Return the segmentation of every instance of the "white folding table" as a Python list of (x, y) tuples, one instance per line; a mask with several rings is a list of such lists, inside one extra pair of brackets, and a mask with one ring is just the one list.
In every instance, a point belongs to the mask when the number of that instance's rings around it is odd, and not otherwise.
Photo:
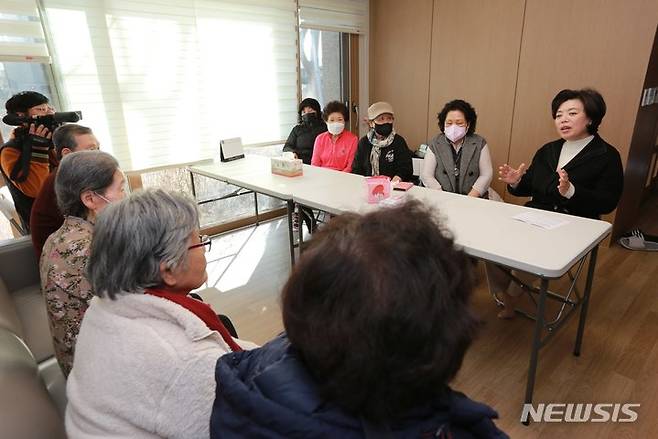
[[(607, 222), (532, 209), (521, 206), (470, 197), (419, 187), (414, 187), (405, 193), (393, 192), (393, 197), (413, 197), (434, 208), (439, 212), (445, 226), (453, 234), (456, 244), (471, 256), (512, 269), (534, 274), (541, 279), (540, 286), (535, 292), (537, 297), (537, 310), (525, 397), (526, 404), (532, 401), (539, 351), (580, 307), (580, 315), (574, 351), (577, 357), (580, 353), (599, 244), (610, 233), (611, 225)], [(233, 162), (194, 166), (190, 171), (283, 200), (287, 206), (291, 260), (294, 265), (294, 247), (291, 217), (295, 204), (335, 214), (350, 212), (366, 212), (379, 207), (368, 203), (365, 177), (327, 169), (304, 165), (304, 176), (290, 178), (271, 174), (269, 158), (257, 156), (247, 156)], [(549, 281), (563, 276), (577, 264), (579, 274), (588, 254), (589, 258), (585, 288), (582, 296), (564, 301), (570, 308), (559, 321), (546, 325), (544, 314), (547, 297), (561, 297), (548, 290)], [(565, 224), (553, 230), (547, 230), (513, 219), (515, 215), (526, 212), (537, 212), (556, 219), (566, 220)], [(577, 274), (569, 291), (576, 286)], [(549, 334), (543, 336), (545, 328)]]

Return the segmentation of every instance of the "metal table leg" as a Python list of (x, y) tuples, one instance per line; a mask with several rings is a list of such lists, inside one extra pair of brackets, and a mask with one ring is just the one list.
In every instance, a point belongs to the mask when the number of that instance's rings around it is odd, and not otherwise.
[(292, 216), (294, 209), (294, 204), (292, 200), (286, 200), (287, 213), (288, 231), (290, 252), (291, 266), (295, 266), (295, 251), (294, 242), (293, 221)]
[[(537, 316), (533, 338), (532, 348), (528, 372), (528, 377), (526, 389), (525, 402), (527, 404), (531, 404), (534, 388), (539, 351), (542, 345), (542, 334), (544, 327), (544, 319), (545, 307), (549, 280), (542, 277), (541, 282), (537, 312)], [(524, 424), (527, 425), (529, 421), (525, 421)]]
[(298, 243), (299, 253), (301, 257), (303, 242), (303, 231), (304, 223), (302, 210), (302, 206), (298, 204), (297, 206), (298, 224)]
[(577, 333), (575, 346), (573, 354), (576, 356), (580, 355), (582, 340), (587, 314), (592, 285), (598, 250), (598, 245), (592, 249), (590, 256), (588, 267), (588, 271), (584, 295), (582, 302), (579, 323)]

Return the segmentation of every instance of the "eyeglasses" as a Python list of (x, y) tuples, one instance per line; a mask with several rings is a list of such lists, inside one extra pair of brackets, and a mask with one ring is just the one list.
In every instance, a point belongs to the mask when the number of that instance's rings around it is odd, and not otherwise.
[(92, 191), (92, 192), (103, 200), (108, 204), (111, 204), (111, 201), (109, 199), (95, 191)]
[(189, 250), (196, 248), (201, 247), (207, 246), (206, 252), (210, 251), (212, 246), (212, 242), (209, 236), (207, 235), (199, 235), (200, 243), (189, 246), (188, 249)]

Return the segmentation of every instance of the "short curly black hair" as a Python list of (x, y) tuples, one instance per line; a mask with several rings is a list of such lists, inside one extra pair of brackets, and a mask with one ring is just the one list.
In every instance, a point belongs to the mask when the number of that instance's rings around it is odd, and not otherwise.
[(330, 114), (337, 112), (341, 113), (343, 115), (345, 122), (349, 122), (349, 112), (347, 106), (343, 103), (339, 101), (331, 101), (326, 104), (323, 110), (322, 115), (324, 121), (326, 122)]
[(443, 109), (438, 114), (438, 125), (441, 132), (444, 132), (445, 121), (448, 113), (451, 111), (461, 111), (463, 114), (469, 126), (466, 134), (469, 135), (474, 133), (476, 128), (477, 116), (475, 109), (471, 105), (471, 104), (463, 100), (458, 99), (450, 101), (444, 105)]
[(584, 110), (591, 123), (587, 125), (587, 130), (589, 134), (596, 134), (604, 116), (605, 116), (607, 109), (604, 99), (600, 93), (593, 89), (586, 88), (578, 90), (565, 89), (560, 91), (553, 99), (551, 105), (552, 116), (555, 120), (557, 111), (562, 104), (568, 100), (577, 99), (583, 103)]
[(452, 237), (441, 227), (434, 212), (415, 199), (398, 207), (378, 210), (364, 215), (349, 213), (338, 216), (316, 234), (293, 271), (283, 290), (282, 297), (283, 322), (292, 346), (298, 350), (305, 365), (317, 382), (322, 395), (349, 412), (375, 422), (395, 419), (412, 408), (420, 406), (437, 397), (458, 371), (479, 324), (468, 307), (474, 283), (471, 262), (464, 252), (455, 248)]

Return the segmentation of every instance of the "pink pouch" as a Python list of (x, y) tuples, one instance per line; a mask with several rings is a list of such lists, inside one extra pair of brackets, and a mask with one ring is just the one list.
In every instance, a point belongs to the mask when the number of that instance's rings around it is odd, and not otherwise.
[(410, 189), (414, 186), (413, 183), (408, 182), (398, 181), (398, 182), (392, 185), (394, 190), (402, 191), (406, 191)]
[(391, 185), (390, 178), (386, 176), (374, 176), (372, 177), (367, 177), (366, 181), (368, 193), (368, 203), (374, 204), (390, 196), (391, 189)]

